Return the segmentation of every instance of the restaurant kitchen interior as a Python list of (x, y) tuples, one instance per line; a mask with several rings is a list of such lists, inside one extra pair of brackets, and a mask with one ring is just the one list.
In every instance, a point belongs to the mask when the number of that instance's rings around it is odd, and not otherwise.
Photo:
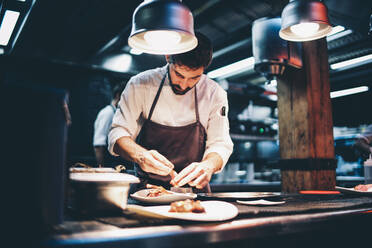
[[(2, 0), (0, 7), (0, 85), (12, 88), (1, 94), (2, 112), (10, 115), (2, 117), (3, 135), (17, 138), (8, 140), (6, 145), (15, 149), (5, 155), (7, 163), (27, 164), (27, 158), (40, 148), (55, 158), (65, 158), (63, 168), (72, 166), (77, 162), (96, 165), (92, 143), (94, 122), (98, 111), (111, 102), (111, 89), (117, 84), (128, 81), (131, 77), (144, 70), (163, 66), (166, 62), (164, 56), (141, 53), (128, 47), (128, 37), (131, 31), (133, 10), (143, 1), (93, 0), (70, 0), (60, 1), (38, 0)], [(246, 184), (261, 184), (276, 187), (280, 184), (277, 95), (275, 80), (269, 80), (254, 69), (252, 41), (252, 26), (254, 21), (264, 17), (279, 17), (288, 0), (254, 0), (236, 1), (214, 0), (209, 1), (183, 0), (182, 3), (189, 7), (194, 17), (195, 30), (202, 32), (212, 40), (214, 47), (213, 62), (205, 72), (227, 91), (229, 103), (230, 134), (234, 143), (234, 151), (222, 173), (214, 175), (211, 182), (217, 185)], [(363, 180), (362, 160), (353, 147), (354, 140), (372, 121), (372, 35), (369, 35), (372, 10), (372, 1), (358, 0), (325, 0), (333, 30), (327, 37), (328, 55), (335, 151), (337, 162), (337, 179), (346, 185)], [(66, 122), (60, 120), (63, 113), (54, 105), (57, 98), (66, 101), (71, 117), (71, 124), (67, 126)], [(6, 18), (10, 18), (10, 35), (4, 38)], [(52, 122), (62, 123), (58, 130), (48, 130), (47, 125)], [(355, 94), (340, 95), (344, 90), (362, 90)], [(220, 73), (219, 69), (230, 65), (226, 73)], [(243, 62), (244, 68), (235, 68), (237, 62)], [(49, 145), (44, 144), (48, 140), (53, 142)], [(133, 168), (128, 163), (129, 172)], [(47, 117), (42, 113), (51, 113)], [(24, 148), (26, 152), (20, 153)]]
[[(137, 54), (130, 49), (127, 42), (131, 27), (132, 13), (141, 1), (32, 1), (3, 1), (1, 7), (1, 18), (3, 19), (12, 13), (20, 13), (8, 41), (4, 38), (0, 45), (1, 83), (62, 89), (68, 91), (72, 124), (68, 131), (68, 165), (80, 162), (95, 164), (95, 160), (92, 145), (93, 123), (99, 110), (110, 102), (111, 95), (110, 90), (114, 85), (127, 80), (136, 73), (166, 64), (162, 55)], [(192, 10), (196, 29), (206, 34), (213, 42), (214, 46), (213, 62), (206, 72), (220, 84), (228, 93), (230, 108), (229, 115), (231, 134), (236, 147), (225, 170), (229, 175), (228, 179), (220, 175), (215, 178), (216, 182), (244, 182), (255, 179), (274, 181), (278, 181), (278, 176), (276, 162), (279, 157), (278, 128), (275, 81), (270, 82), (254, 70), (254, 59), (242, 69), (232, 69), (223, 75), (213, 76), (218, 68), (252, 57), (252, 22), (260, 18), (280, 16), (281, 12), (287, 1), (200, 1), (186, 0), (182, 2)], [(353, 139), (372, 121), (371, 107), (371, 79), (372, 45), (371, 38), (368, 34), (371, 9), (371, 1), (348, 1), (326, 0), (330, 20), (335, 31), (327, 36), (327, 40), (330, 69), (331, 95), (341, 90), (352, 89), (366, 89), (366, 91), (356, 94), (332, 98), (332, 103), (336, 156), (339, 161), (338, 176), (362, 176), (361, 162), (352, 150)], [(340, 63), (363, 57), (364, 61), (344, 66)], [(254, 175), (247, 175), (246, 167), (254, 167)]]

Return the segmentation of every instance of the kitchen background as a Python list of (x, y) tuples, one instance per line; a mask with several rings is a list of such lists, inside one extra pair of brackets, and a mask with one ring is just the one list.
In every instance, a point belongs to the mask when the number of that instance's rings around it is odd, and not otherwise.
[[(131, 19), (133, 11), (143, 1), (104, 0), (72, 0), (60, 1), (40, 0), (6, 1), (1, 2), (1, 20), (10, 11), (19, 13), (18, 19), (9, 41), (0, 41), (0, 84), (63, 89), (69, 93), (69, 106), (72, 122), (68, 129), (67, 150), (67, 163), (70, 167), (76, 162), (95, 164), (92, 142), (94, 121), (99, 110), (111, 101), (111, 89), (118, 83), (127, 82), (130, 77), (144, 70), (164, 65), (165, 61), (163, 56), (140, 54), (130, 50), (126, 42), (131, 30)], [(224, 66), (252, 57), (252, 42), (251, 33), (252, 23), (259, 18), (280, 16), (282, 10), (289, 1), (277, 0), (255, 0), (237, 1), (215, 0), (207, 1), (186, 0), (182, 2), (191, 9), (194, 17), (195, 29), (207, 35), (214, 42), (214, 59), (207, 71), (228, 93), (230, 108), (229, 114), (231, 135), (235, 145), (233, 153), (224, 171), (214, 176), (211, 182), (218, 183), (280, 182), (280, 170), (277, 164), (279, 158), (278, 127), (275, 81), (270, 82), (253, 70), (253, 64), (248, 64), (243, 70), (235, 71), (230, 70), (226, 75), (214, 76), (215, 70)], [(372, 121), (372, 38), (368, 34), (372, 5), (372, 1), (356, 0), (324, 0), (328, 7), (330, 20), (335, 29), (335, 34), (327, 36), (330, 70), (331, 92), (358, 87), (367, 87), (365, 92), (332, 99), (335, 144), (338, 166), (336, 171), (339, 180), (345, 179), (358, 180), (363, 176), (362, 161), (352, 146), (354, 140)], [(337, 63), (361, 57), (366, 60), (347, 66), (343, 66)], [(14, 96), (13, 101), (23, 101)]]

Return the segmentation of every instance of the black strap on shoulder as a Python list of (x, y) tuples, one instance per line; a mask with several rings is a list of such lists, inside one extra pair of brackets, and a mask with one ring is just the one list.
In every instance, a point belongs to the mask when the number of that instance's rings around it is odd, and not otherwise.
[(163, 77), (160, 85), (156, 95), (152, 104), (148, 118), (148, 120), (150, 120), (152, 116), (153, 112), (159, 98), (162, 88), (164, 84), (167, 73), (165, 73), (165, 75)]

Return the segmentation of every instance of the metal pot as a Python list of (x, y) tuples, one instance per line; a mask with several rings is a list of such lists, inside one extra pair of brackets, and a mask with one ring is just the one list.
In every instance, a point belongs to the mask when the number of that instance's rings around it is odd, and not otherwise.
[(92, 213), (112, 211), (121, 211), (126, 208), (130, 183), (139, 183), (139, 179), (133, 175), (122, 173), (70, 173), (70, 181), (71, 189), (70, 194), (72, 208), (82, 213)]

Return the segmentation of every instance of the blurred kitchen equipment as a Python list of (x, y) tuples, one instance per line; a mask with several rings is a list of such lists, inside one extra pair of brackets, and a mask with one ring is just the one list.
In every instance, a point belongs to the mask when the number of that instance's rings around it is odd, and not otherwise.
[(245, 180), (249, 182), (254, 180), (254, 163), (252, 162), (248, 163), (243, 163), (243, 167), (246, 171), (246, 176)]
[(276, 76), (282, 75), (286, 67), (290, 66), (296, 68), (301, 68), (302, 66), (301, 43), (290, 43), (284, 40), (279, 37), (279, 32), (281, 28), (281, 18), (272, 18), (264, 17), (254, 21), (252, 27), (252, 43), (253, 55), (255, 59), (255, 64), (254, 69), (263, 75), (269, 80), (275, 79)]
[(130, 184), (135, 183), (139, 183), (139, 179), (132, 175), (124, 173), (112, 172), (99, 173), (95, 172), (70, 172), (71, 196), (71, 208), (81, 213), (88, 214), (116, 211), (120, 211), (126, 208)]
[(370, 153), (369, 159), (367, 159), (364, 163), (364, 170), (365, 184), (371, 184), (372, 182), (372, 156)]
[(224, 175), (225, 177), (225, 181), (228, 182), (238, 182), (239, 180), (239, 178), (237, 174), (238, 171), (240, 166), (239, 162), (235, 162), (233, 163), (228, 163), (225, 169), (226, 171)]

